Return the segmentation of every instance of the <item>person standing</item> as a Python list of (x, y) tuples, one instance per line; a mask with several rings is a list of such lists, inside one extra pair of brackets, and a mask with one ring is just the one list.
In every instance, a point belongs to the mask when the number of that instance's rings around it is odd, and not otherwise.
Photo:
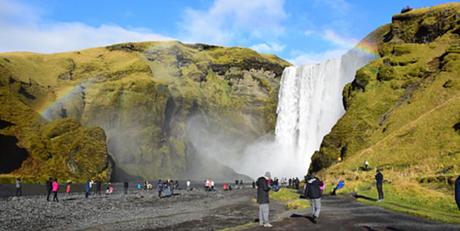
[(378, 200), (379, 202), (383, 200), (384, 199), (383, 186), (383, 175), (380, 170), (381, 169), (377, 169), (375, 177), (377, 190), (378, 192)]
[(47, 201), (50, 201), (50, 199), (49, 199), (52, 192), (52, 181), (53, 183), (51, 176), (46, 183), (47, 195)]
[(91, 190), (91, 186), (92, 186), (90, 179), (89, 181), (88, 179), (85, 185), (85, 198), (88, 198), (90, 194)]
[(316, 177), (314, 173), (313, 173), (306, 176), (305, 177), (305, 198), (306, 198), (310, 199), (310, 202), (312, 210), (312, 222), (316, 224), (318, 220), (320, 214), (321, 204), (322, 191), (320, 187), (322, 182)]
[(455, 198), (459, 211), (460, 209), (460, 176), (456, 179), (455, 184)]
[(191, 189), (191, 181), (189, 180), (187, 180), (186, 185), (188, 191), (192, 190)]
[(124, 183), (124, 194), (126, 195), (128, 192), (129, 184), (126, 180)]
[(270, 172), (266, 172), (264, 176), (258, 178), (257, 183), (256, 181), (257, 189), (257, 202), (259, 205), (259, 224), (264, 226), (265, 227), (272, 227), (272, 226), (269, 222), (269, 194), (270, 188), (268, 182), (271, 178), (271, 176)]
[(66, 190), (65, 190), (68, 196), (69, 194), (70, 196), (71, 188), (71, 183), (69, 180), (66, 185)]
[(57, 195), (58, 193), (59, 186), (57, 178), (55, 178), (55, 179), (52, 183), (53, 200), (54, 201), (59, 202)]
[(20, 178), (16, 178), (16, 197), (18, 197), (22, 196), (22, 183)]

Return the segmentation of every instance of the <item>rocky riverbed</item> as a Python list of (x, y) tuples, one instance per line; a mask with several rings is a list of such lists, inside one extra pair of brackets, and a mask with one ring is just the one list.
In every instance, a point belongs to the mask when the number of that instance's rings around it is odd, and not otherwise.
[[(186, 191), (182, 190), (177, 191), (178, 195), (168, 198), (160, 199), (155, 191), (132, 191), (127, 195), (120, 194), (104, 195), (93, 195), (87, 200), (82, 193), (67, 195), (61, 194), (59, 202), (46, 202), (46, 196), (29, 196), (17, 198), (13, 197), (0, 199), (0, 230), (216, 230), (253, 222), (257, 217), (257, 206), (255, 202), (255, 190), (250, 188), (236, 190), (208, 192), (201, 190)], [(274, 204), (272, 213), (273, 217), (279, 216), (283, 212), (283, 206)]]

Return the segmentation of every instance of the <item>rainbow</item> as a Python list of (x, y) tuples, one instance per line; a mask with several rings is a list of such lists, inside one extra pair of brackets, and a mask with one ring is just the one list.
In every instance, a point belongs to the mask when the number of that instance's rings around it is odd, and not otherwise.
[(379, 55), (378, 51), (378, 47), (377, 43), (373, 42), (369, 40), (365, 39), (357, 44), (354, 48), (355, 49), (357, 49), (363, 52), (374, 56), (378, 56)]
[(37, 106), (36, 109), (46, 120), (51, 120), (55, 117), (56, 113), (58, 113), (64, 108), (65, 102), (69, 101), (76, 97), (82, 97), (84, 90), (92, 85), (95, 82), (88, 80), (74, 86), (64, 86), (53, 92), (52, 100), (46, 100), (42, 103)]

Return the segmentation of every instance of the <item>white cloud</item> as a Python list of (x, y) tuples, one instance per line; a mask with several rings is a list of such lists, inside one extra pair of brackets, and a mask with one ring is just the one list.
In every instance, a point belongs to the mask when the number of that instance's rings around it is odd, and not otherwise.
[(192, 9), (187, 9), (179, 25), (181, 30), (181, 36), (183, 40), (191, 42), (199, 42), (219, 44), (227, 44), (232, 41), (241, 43), (244, 39), (275, 37), (283, 33), (284, 29), (282, 22), (287, 16), (283, 8), (284, 0), (215, 0), (209, 9), (203, 11)]
[(277, 43), (261, 43), (251, 46), (250, 48), (258, 52), (263, 53), (272, 53), (284, 51), (285, 45)]
[[(71, 22), (67, 23), (59, 22), (43, 23), (39, 11), (28, 6), (12, 2), (0, 1), (0, 28), (2, 28), (2, 36), (0, 36), (0, 51), (26, 51), (41, 52), (45, 53), (67, 51), (113, 44), (115, 43), (160, 40), (171, 40), (171, 38), (150, 32), (142, 28), (126, 28), (116, 25), (101, 25), (96, 27), (77, 22)], [(24, 17), (21, 16), (26, 13)]]
[(289, 62), (297, 66), (299, 66), (305, 64), (313, 64), (321, 62), (327, 60), (338, 58), (340, 57), (348, 51), (347, 49), (337, 49), (333, 50), (328, 50), (324, 52), (317, 52), (319, 53), (312, 52), (308, 53), (303, 53), (299, 51), (293, 52), (293, 57), (290, 59), (288, 59)]
[(345, 37), (340, 35), (334, 31), (332, 30), (324, 30), (322, 34), (322, 38), (326, 40), (339, 47), (346, 48), (350, 48), (356, 45), (359, 41), (359, 40), (352, 38)]

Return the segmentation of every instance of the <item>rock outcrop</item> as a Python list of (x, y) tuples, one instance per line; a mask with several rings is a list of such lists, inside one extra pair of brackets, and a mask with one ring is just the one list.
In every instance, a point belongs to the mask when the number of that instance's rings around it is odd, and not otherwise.
[[(50, 120), (52, 125), (46, 125), (40, 130), (40, 134), (50, 140), (52, 146), (65, 147), (67, 152), (61, 155), (71, 156), (76, 154), (91, 155), (92, 151), (81, 146), (90, 137), (103, 138), (104, 132), (98, 129), (90, 130), (77, 126), (76, 121), (84, 126), (100, 126), (107, 135), (107, 145), (111, 160), (105, 158), (105, 165), (94, 160), (94, 171), (105, 174), (103, 166), (114, 163), (114, 180), (125, 180), (134, 177), (151, 178), (194, 178), (195, 168), (216, 178), (224, 177), (231, 178), (238, 175), (209, 156), (201, 156), (190, 140), (189, 123), (192, 118), (199, 117), (205, 126), (243, 142), (248, 142), (273, 130), (275, 125), (277, 95), (281, 73), (288, 63), (274, 56), (259, 54), (251, 50), (237, 47), (229, 48), (199, 44), (192, 45), (172, 42), (127, 43), (73, 52), (45, 55), (29, 53), (8, 53), (0, 54), (1, 87), (5, 95), (17, 101), (30, 111), (17, 113), (22, 117), (34, 115), (35, 120), (45, 124)], [(87, 132), (89, 137), (80, 136), (82, 140), (72, 140), (71, 144), (56, 140), (55, 133), (61, 134), (61, 129), (68, 130), (60, 136), (73, 136), (72, 131)], [(24, 172), (28, 165), (40, 166), (34, 162), (22, 163)], [(224, 170), (226, 176), (218, 176), (219, 168)], [(93, 163), (93, 159), (87, 155), (86, 161)], [(68, 166), (78, 166), (78, 163), (71, 162)], [(31, 148), (21, 144), (30, 152)], [(100, 150), (106, 145), (101, 143)], [(11, 107), (8, 112), (15, 112)], [(38, 145), (32, 142), (31, 147)]]

